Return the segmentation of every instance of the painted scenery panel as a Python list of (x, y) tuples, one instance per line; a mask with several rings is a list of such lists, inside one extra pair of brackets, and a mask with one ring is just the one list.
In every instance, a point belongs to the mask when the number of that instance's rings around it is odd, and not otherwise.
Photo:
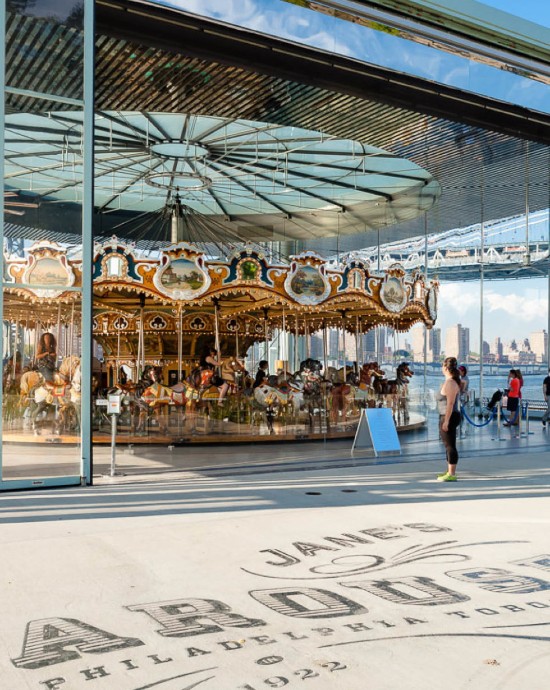
[(325, 284), (318, 270), (312, 267), (307, 266), (303, 266), (298, 268), (290, 282), (290, 286), (293, 292), (297, 295), (308, 297), (321, 297), (325, 290)]
[(405, 306), (406, 300), (406, 293), (401, 281), (394, 277), (390, 277), (383, 285), (381, 291), (381, 298), (384, 305), (388, 310), (393, 312), (400, 311)]
[(68, 274), (66, 269), (62, 265), (58, 259), (48, 258), (44, 258), (38, 260), (33, 268), (29, 271), (28, 278), (29, 285), (60, 286), (67, 285)]
[(168, 290), (188, 290), (197, 291), (203, 288), (205, 281), (204, 275), (196, 265), (195, 263), (187, 259), (182, 258), (171, 261), (169, 265), (163, 272), (161, 278), (161, 283), (164, 288)]

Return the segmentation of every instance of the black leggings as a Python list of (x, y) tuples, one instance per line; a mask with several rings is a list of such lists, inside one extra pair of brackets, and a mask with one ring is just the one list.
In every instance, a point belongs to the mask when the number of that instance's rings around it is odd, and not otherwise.
[(447, 431), (442, 431), (442, 425), (445, 418), (444, 416), (440, 416), (439, 430), (441, 439), (446, 449), (447, 461), (449, 465), (457, 465), (458, 461), (458, 453), (456, 447), (456, 432), (461, 420), (460, 413), (457, 411), (453, 411), (450, 418)]

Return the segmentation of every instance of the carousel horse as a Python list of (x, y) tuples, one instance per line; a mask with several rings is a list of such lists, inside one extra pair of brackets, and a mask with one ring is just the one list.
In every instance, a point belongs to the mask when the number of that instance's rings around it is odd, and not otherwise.
[(275, 433), (273, 423), (276, 416), (281, 405), (286, 405), (288, 400), (288, 396), (280, 391), (276, 388), (267, 384), (262, 384), (254, 389), (254, 404), (251, 418), (253, 424), (257, 417), (258, 412), (264, 420), (270, 434)]
[(74, 371), (71, 364), (68, 370), (70, 378), (70, 385), (68, 399), (62, 399), (58, 410), (57, 433), (60, 433), (61, 429), (70, 430), (75, 429), (79, 431), (81, 427), (81, 366), (79, 358)]
[[(313, 429), (315, 414), (319, 415), (319, 425), (322, 426), (322, 415), (325, 408), (325, 403), (330, 383), (325, 380), (322, 375), (323, 366), (319, 360), (308, 358), (301, 363), (297, 378), (303, 385), (304, 407), (308, 411), (310, 427)], [(330, 421), (327, 416), (327, 423)]]
[[(35, 434), (39, 434), (38, 419), (39, 415), (52, 409), (58, 412), (58, 419), (54, 421), (52, 433), (60, 433), (64, 427), (67, 431), (71, 427), (80, 425), (80, 395), (81, 377), (80, 358), (75, 355), (65, 357), (59, 369), (54, 372), (53, 382), (46, 382), (41, 374), (38, 374), (40, 378), (34, 388), (30, 390), (28, 396), (34, 404), (30, 414), (31, 425)], [(75, 390), (71, 393), (74, 384)], [(28, 385), (27, 379), (24, 386)]]
[(366, 405), (369, 407), (376, 407), (378, 393), (375, 389), (375, 382), (384, 379), (385, 374), (379, 367), (378, 362), (370, 362), (362, 365), (359, 371), (359, 380), (357, 396), (361, 401), (366, 401)]
[(293, 414), (296, 418), (300, 411), (304, 406), (304, 396), (303, 391), (295, 385), (289, 384), (284, 390), (268, 383), (264, 383), (254, 389), (253, 394), (255, 402), (263, 409), (270, 407), (276, 408), (283, 411), (290, 410)]
[(354, 367), (347, 366), (339, 369), (332, 367), (328, 367), (328, 378), (332, 383), (334, 385), (347, 383), (348, 384), (355, 383), (356, 373)]
[(223, 361), (222, 368), (222, 379), (229, 384), (229, 389), (228, 394), (232, 394), (241, 391), (246, 387), (248, 372), (242, 362), (238, 357), (233, 357)]
[(395, 414), (402, 410), (406, 412), (407, 406), (406, 402), (407, 398), (408, 385), (410, 378), (415, 374), (411, 370), (407, 362), (402, 362), (397, 368), (395, 378), (391, 379), (381, 378), (375, 379), (373, 383), (374, 390), (381, 396), (388, 397)]
[[(156, 420), (162, 433), (168, 433), (168, 405), (174, 405), (179, 408), (185, 408), (187, 401), (183, 384), (177, 384), (175, 387), (171, 388), (161, 383), (161, 369), (153, 366), (148, 373), (149, 378), (151, 382), (143, 391), (140, 397), (142, 402), (146, 404), (146, 410), (151, 411)], [(144, 424), (140, 424), (137, 431), (144, 430)]]
[[(120, 395), (121, 411), (118, 420), (118, 424), (130, 426), (131, 432), (144, 430), (146, 421), (151, 411), (147, 404), (141, 397), (145, 389), (151, 385), (152, 381), (151, 372), (154, 366), (146, 364), (139, 379), (135, 383), (131, 381), (124, 383), (118, 381), (112, 386), (104, 389), (100, 389), (98, 378), (92, 377), (92, 393), (94, 402), (98, 399), (107, 400), (110, 395)], [(94, 424), (99, 430), (104, 424), (111, 426), (111, 419), (104, 406), (94, 405)]]

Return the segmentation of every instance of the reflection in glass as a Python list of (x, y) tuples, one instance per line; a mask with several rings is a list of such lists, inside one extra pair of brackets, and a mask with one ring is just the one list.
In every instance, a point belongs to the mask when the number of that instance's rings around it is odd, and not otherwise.
[(193, 0), (163, 0), (162, 4), (178, 8), (298, 43), (384, 67), (515, 104), (550, 113), (550, 93), (547, 85), (524, 76), (476, 62), (469, 58), (451, 54), (430, 46), (412, 42), (399, 36), (397, 32), (372, 22), (365, 26), (323, 13), (323, 8), (315, 5), (319, 12), (303, 7), (303, 3), (293, 3), (282, 0), (250, 0), (246, 3), (229, 3), (225, 0), (211, 0), (207, 3), (198, 3)]

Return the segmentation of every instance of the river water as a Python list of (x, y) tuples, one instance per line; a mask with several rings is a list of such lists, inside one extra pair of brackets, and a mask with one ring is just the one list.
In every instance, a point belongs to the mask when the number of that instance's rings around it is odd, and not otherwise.
[[(545, 374), (529, 374), (524, 376), (524, 384), (522, 390), (522, 398), (530, 400), (543, 400), (542, 383), (545, 377)], [(492, 375), (483, 374), (483, 396), (491, 398), (493, 392), (498, 389), (502, 390), (507, 387), (507, 375), (500, 374)], [(411, 393), (416, 392), (420, 392), (424, 386), (424, 378), (421, 366), (416, 368), (416, 372), (409, 387)], [(437, 392), (443, 383), (443, 375), (438, 375), (428, 374), (426, 377), (426, 387), (431, 390)], [(479, 396), (480, 384), (480, 379), (479, 375), (473, 375), (469, 377), (469, 386), (470, 390), (474, 390), (477, 398)]]

